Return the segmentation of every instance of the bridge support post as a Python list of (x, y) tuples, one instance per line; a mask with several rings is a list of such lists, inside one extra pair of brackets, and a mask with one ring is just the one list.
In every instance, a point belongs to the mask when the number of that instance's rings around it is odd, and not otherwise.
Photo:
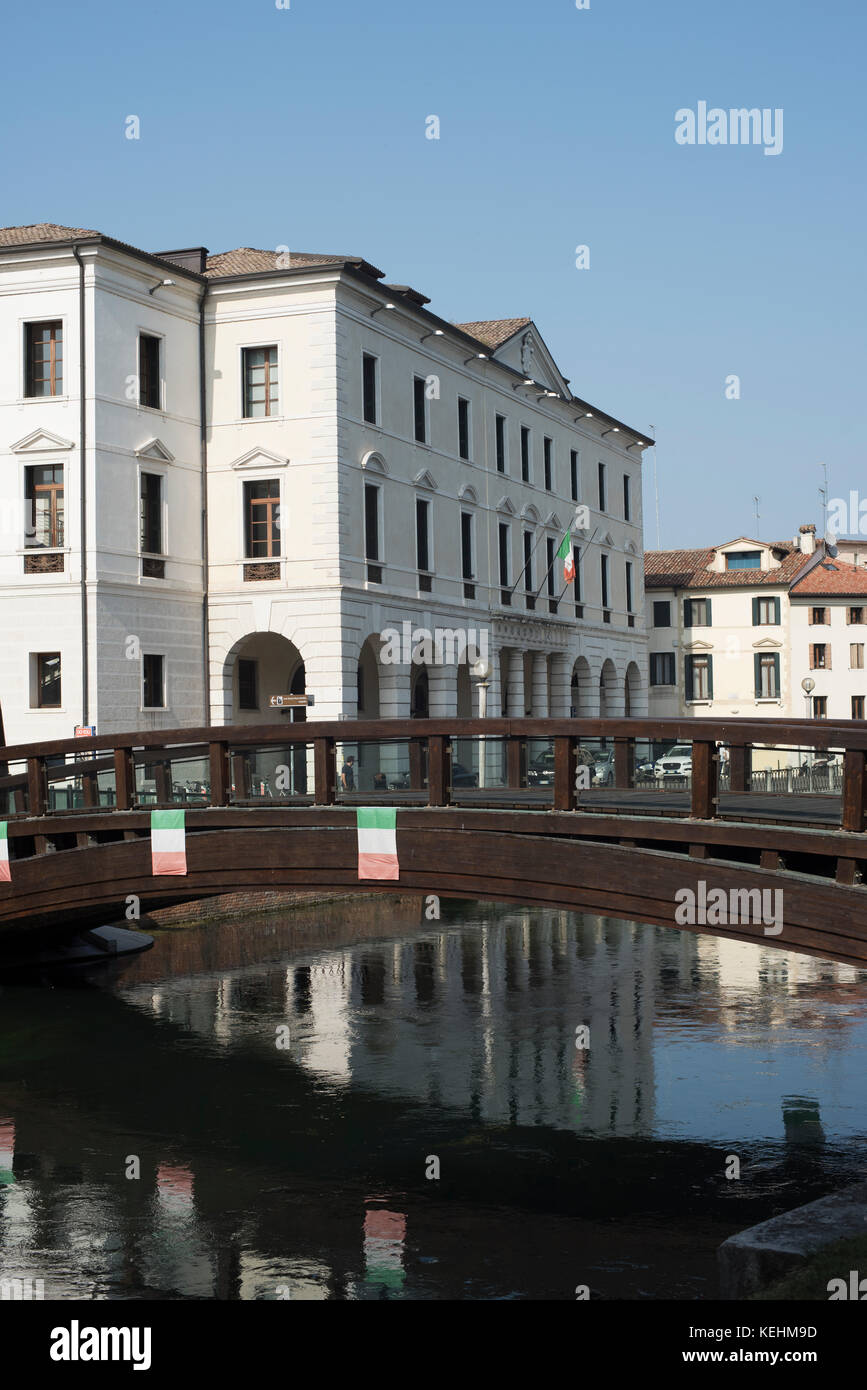
[(749, 792), (751, 784), (752, 747), (732, 744), (730, 748), (729, 771), (729, 790), (733, 792)]
[(558, 811), (570, 811), (576, 808), (577, 745), (575, 740), (568, 736), (554, 736), (554, 789), (553, 808)]
[(614, 737), (614, 784), (616, 788), (623, 789), (631, 788), (634, 774), (634, 740), (627, 738)]
[(135, 794), (135, 776), (132, 749), (124, 747), (114, 749), (115, 797), (117, 810), (131, 810), (133, 805)]
[(314, 754), (314, 801), (316, 805), (332, 805), (335, 801), (336, 767), (335, 740), (331, 738), (315, 738), (313, 742)]
[(433, 806), (444, 806), (449, 805), (451, 748), (447, 738), (441, 735), (430, 735), (428, 742), (428, 805)]
[(45, 816), (47, 803), (47, 790), (44, 760), (40, 757), (29, 757), (27, 761), (28, 793), (29, 797), (29, 816)]
[(228, 748), (226, 744), (217, 742), (209, 744), (210, 796), (210, 806), (224, 806), (228, 804), (230, 783), (229, 778)]
[(718, 791), (718, 762), (714, 742), (695, 741), (692, 746), (692, 786), (691, 813), (694, 819), (714, 819), (717, 814), (716, 802)]
[(841, 828), (848, 832), (862, 833), (867, 825), (867, 776), (865, 776), (865, 754), (863, 750), (855, 749), (846, 749), (844, 757), (842, 807)]

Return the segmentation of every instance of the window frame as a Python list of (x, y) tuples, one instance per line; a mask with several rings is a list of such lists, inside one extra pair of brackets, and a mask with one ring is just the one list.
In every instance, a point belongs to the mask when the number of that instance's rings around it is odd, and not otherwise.
[(633, 520), (632, 515), (631, 475), (627, 473), (623, 473), (623, 518), (626, 523), (632, 524)]
[[(363, 348), (362, 353), (361, 386), (361, 415), (363, 423), (381, 426), (380, 381), (380, 357)], [(368, 398), (366, 376), (366, 364), (369, 360), (373, 370), (372, 394), (373, 418), (367, 414)]]
[[(256, 477), (242, 478), (242, 558), (245, 563), (264, 563), (283, 560), (283, 538), (282, 517), (283, 490), (281, 477), (269, 472)], [(277, 536), (277, 550), (269, 548), (264, 554), (259, 555), (252, 553), (254, 545), (252, 525), (253, 517), (250, 505), (253, 501), (275, 503), (278, 516), (276, 524)], [(277, 485), (276, 499), (273, 495), (266, 498), (254, 499), (248, 496), (248, 490), (266, 484)], [(273, 545), (269, 525), (268, 546)], [(273, 510), (270, 506), (265, 509), (268, 514)]]
[[(65, 397), (67, 335), (66, 330), (66, 315), (52, 318), (41, 318), (35, 319), (25, 318), (21, 320), (23, 348), (22, 353), (21, 401), (41, 401), (53, 399), (61, 399)], [(31, 352), (32, 348), (31, 331), (40, 327), (45, 328), (52, 327), (60, 330), (60, 390), (52, 390), (46, 393), (35, 394), (30, 390), (33, 382)], [(52, 345), (49, 357), (51, 368), (48, 380), (56, 386), (55, 364), (57, 359), (55, 334), (50, 341)]]
[[(238, 711), (257, 711), (261, 710), (260, 697), (259, 660), (252, 658), (243, 658), (239, 657), (237, 663)], [(242, 666), (252, 668), (252, 679), (253, 703), (244, 703), (242, 691), (242, 675), (241, 670)]]
[[(430, 447), (430, 428), (427, 391), (427, 378), (414, 371), (412, 379), (413, 385), (412, 405), (413, 421), (412, 439), (415, 444)], [(420, 388), (421, 418), (422, 434), (419, 437), (419, 386)]]
[(598, 508), (601, 513), (607, 514), (607, 476), (606, 465), (604, 461), (598, 461), (597, 468), (597, 492)]
[[(241, 344), (239, 348), (240, 354), (240, 383), (241, 395), (239, 420), (244, 421), (252, 420), (259, 421), (283, 418), (282, 413), (283, 400), (282, 343), (273, 339), (262, 342)], [(247, 414), (247, 354), (261, 351), (270, 352), (272, 349), (276, 354), (277, 412), (268, 411), (261, 415)], [(267, 403), (270, 405), (270, 395)]]
[[(654, 629), (664, 629), (672, 627), (672, 619), (671, 614), (672, 600), (652, 600), (652, 625)], [(667, 621), (663, 623), (657, 620), (657, 609), (665, 607), (667, 615)]]
[(472, 462), (472, 403), (470, 398), (458, 395), (457, 400), (458, 446), (458, 455), (462, 462)]
[(570, 449), (570, 478), (571, 500), (577, 503), (580, 499), (580, 451), (576, 449)]
[[(155, 333), (149, 329), (139, 328), (138, 335), (138, 408), (164, 412), (164, 336)], [(144, 400), (144, 387), (146, 376), (143, 366), (144, 361), (143, 352), (144, 339), (156, 345), (156, 370), (155, 374), (156, 402)], [(147, 377), (148, 386), (152, 385), (149, 371)]]
[[(168, 697), (167, 663), (165, 652), (143, 651), (141, 661), (140, 712), (164, 710), (169, 708)], [(146, 662), (155, 660), (160, 662), (162, 702), (157, 704), (148, 704), (145, 699), (146, 693)]]
[(532, 428), (522, 423), (520, 427), (520, 444), (521, 478), (522, 483), (532, 485), (532, 454), (533, 450), (532, 437)]
[(495, 412), (495, 457), (496, 471), (504, 477), (508, 472), (508, 417)]
[[(674, 651), (669, 652), (654, 652), (649, 654), (649, 686), (653, 688), (674, 688), (677, 684), (677, 678), (676, 655)], [(672, 679), (654, 679), (655, 669), (654, 663), (664, 663), (665, 672), (670, 671)]]
[[(475, 571), (475, 516), (473, 512), (462, 508), (460, 513), (461, 563), (462, 581), (471, 583), (475, 581), (477, 577)], [(469, 565), (467, 568), (467, 549), (469, 553)]]
[[(432, 506), (430, 497), (416, 494), (415, 499), (416, 557), (416, 567), (419, 574), (431, 575), (435, 573), (433, 558), (433, 549), (434, 543), (432, 517)], [(424, 508), (424, 535), (427, 565), (422, 565), (419, 542), (421, 538), (420, 525), (420, 508)]]
[[(62, 699), (63, 695), (63, 668), (62, 651), (49, 651), (31, 653), (33, 682), (30, 709), (47, 710), (54, 712), (62, 711), (63, 707)], [(43, 697), (44, 690), (54, 682), (46, 682), (43, 678), (43, 662), (56, 660), (58, 664), (58, 673), (57, 678), (58, 696), (57, 701), (48, 702)]]
[[(66, 469), (63, 462), (23, 463), (23, 489), (25, 509), (25, 530), (22, 540), (24, 550), (64, 550), (66, 530)], [(46, 545), (36, 539), (37, 533), (35, 504), (37, 492), (49, 493), (49, 530), (51, 538)], [(33, 484), (33, 496), (30, 496), (30, 476), (38, 470), (60, 471), (61, 477), (60, 484)], [(62, 518), (63, 535), (58, 539), (57, 535), (58, 511), (58, 493), (63, 500), (61, 512)]]
[(543, 436), (543, 477), (545, 490), (549, 492), (555, 491), (554, 482), (554, 437)]

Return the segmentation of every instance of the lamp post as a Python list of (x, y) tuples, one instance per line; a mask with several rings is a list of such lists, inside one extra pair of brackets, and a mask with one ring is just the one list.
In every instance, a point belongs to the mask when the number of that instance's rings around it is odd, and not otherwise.
[[(487, 697), (490, 673), (491, 668), (488, 662), (480, 658), (472, 667), (472, 673), (478, 684), (479, 708), (479, 719), (487, 718)], [(479, 777), (478, 784), (480, 789), (485, 786), (485, 737), (480, 735), (479, 752)]]
[[(801, 683), (801, 687), (804, 693), (805, 699), (805, 716), (808, 720), (810, 716), (810, 696), (815, 687), (815, 681), (810, 677), (805, 677)], [(810, 770), (810, 785), (812, 785), (812, 767)], [(806, 758), (806, 748), (804, 751)]]

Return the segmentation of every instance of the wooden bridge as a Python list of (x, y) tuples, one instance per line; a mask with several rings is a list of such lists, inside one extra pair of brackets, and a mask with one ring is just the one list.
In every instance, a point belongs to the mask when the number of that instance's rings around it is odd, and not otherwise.
[[(867, 889), (861, 883), (867, 852), (867, 727), (857, 722), (611, 719), (435, 719), (275, 724), (150, 731), (0, 748), (0, 807), (9, 855), (9, 881), (0, 882), (0, 936), (35, 927), (55, 931), (122, 918), (131, 896), (147, 909), (231, 892), (279, 889), (391, 892), (397, 885), (358, 878), (357, 807), (395, 806), (400, 891), (569, 908), (782, 947), (867, 967)], [(187, 872), (182, 876), (154, 875), (151, 854), (151, 812), (183, 807)], [(781, 782), (753, 771), (754, 749), (838, 749), (838, 775), (792, 771)], [(779, 920), (702, 914), (683, 921), (685, 889), (701, 904), (718, 889), (730, 904), (772, 900), (782, 905)], [(683, 777), (657, 775), (660, 749), (691, 744), (691, 771)]]

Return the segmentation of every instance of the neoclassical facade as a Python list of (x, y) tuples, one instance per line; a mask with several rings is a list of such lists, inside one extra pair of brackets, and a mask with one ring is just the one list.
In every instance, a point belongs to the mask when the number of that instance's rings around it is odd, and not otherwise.
[[(0, 663), (0, 704), (7, 743), (70, 735), (79, 723), (100, 730), (286, 720), (272, 696), (308, 694), (314, 718), (395, 717), (478, 713), (472, 642), (485, 643), (489, 716), (646, 713), (648, 686), (643, 586), (641, 459), (648, 437), (574, 395), (529, 318), (451, 324), (430, 311), (428, 298), (360, 258), (241, 249), (212, 256), (202, 247), (151, 254), (87, 229), (42, 225), (0, 230), (0, 508), (0, 595), (6, 620)], [(413, 639), (398, 661), (386, 648), (384, 632), (408, 629)], [(567, 584), (557, 551), (570, 535), (576, 580)], [(423, 637), (450, 634), (431, 651)]]

